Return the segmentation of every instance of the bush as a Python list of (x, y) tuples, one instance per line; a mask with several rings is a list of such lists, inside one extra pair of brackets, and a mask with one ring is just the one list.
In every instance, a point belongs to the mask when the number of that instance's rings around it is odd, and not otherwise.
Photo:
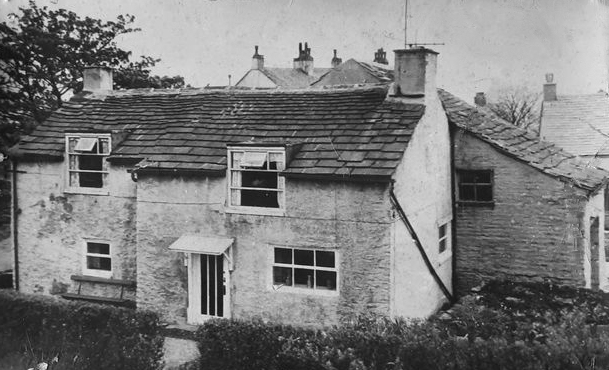
[(0, 291), (0, 338), (11, 338), (0, 342), (0, 354), (21, 353), (30, 358), (33, 364), (40, 361), (48, 361), (58, 354), (59, 359), (58, 367), (62, 369), (158, 369), (162, 367), (163, 345), (163, 337), (160, 333), (158, 317), (154, 313), (100, 305), (65, 301), (39, 295), (29, 295), (8, 291)]
[[(426, 321), (409, 322), (374, 316), (360, 316), (339, 326), (323, 330), (300, 329), (289, 326), (265, 324), (259, 321), (213, 320), (200, 327), (197, 333), (201, 354), (201, 369), (328, 370), (361, 370), (480, 369), (519, 370), (558, 369), (563, 370), (580, 369), (609, 369), (609, 334), (590, 319), (604, 317), (593, 312), (602, 312), (607, 309), (600, 293), (580, 292), (582, 307), (540, 304), (538, 295), (528, 305), (525, 296), (515, 296), (512, 287), (506, 298), (494, 293), (495, 304), (486, 306), (487, 299), (482, 295), (466, 297), (448, 311), (437, 315)], [(516, 304), (520, 306), (514, 310), (506, 304)], [(522, 286), (514, 290), (523, 292), (527, 289)], [(483, 294), (491, 295), (489, 290)]]

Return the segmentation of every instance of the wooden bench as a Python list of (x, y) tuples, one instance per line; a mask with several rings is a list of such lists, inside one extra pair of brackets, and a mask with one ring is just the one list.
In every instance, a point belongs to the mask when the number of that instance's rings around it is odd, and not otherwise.
[[(125, 287), (130, 288), (136, 288), (136, 282), (132, 280), (112, 279), (81, 275), (72, 275), (70, 279), (79, 282), (77, 293), (66, 293), (62, 294), (63, 298), (71, 300), (80, 300), (98, 303), (106, 303), (119, 306), (131, 307), (135, 307), (135, 303), (134, 301), (123, 298)], [(81, 294), (82, 284), (83, 282), (104, 285), (117, 285), (121, 287), (120, 296), (119, 298), (105, 297)]]

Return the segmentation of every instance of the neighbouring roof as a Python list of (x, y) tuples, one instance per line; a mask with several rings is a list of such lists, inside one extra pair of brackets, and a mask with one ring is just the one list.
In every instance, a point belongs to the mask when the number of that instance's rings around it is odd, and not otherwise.
[(309, 74), (306, 73), (300, 69), (288, 68), (264, 67), (266, 68), (259, 70), (275, 83), (278, 87), (287, 88), (302, 88), (310, 86), (314, 82), (318, 80), (320, 76), (328, 72), (329, 68), (314, 68), (313, 73)]
[(540, 133), (543, 138), (557, 143), (570, 152), (580, 155), (609, 155), (609, 97), (607, 93), (602, 92), (594, 94), (565, 96), (558, 96), (556, 101), (544, 101), (543, 106)]
[(301, 144), (284, 172), (293, 176), (332, 176), (347, 180), (388, 180), (398, 166), (416, 125), (424, 112), (424, 105), (408, 104), (395, 99), (386, 100), (387, 86), (370, 86), (363, 88), (320, 90), (287, 90), (193, 89), (150, 91), (135, 90), (115, 91), (105, 95), (91, 95), (74, 98), (54, 113), (30, 135), (24, 137), (13, 153), (25, 159), (63, 159), (66, 132), (110, 131), (123, 132), (122, 142), (115, 141), (110, 160), (145, 158), (140, 164), (141, 168), (158, 171), (188, 171), (223, 174), (226, 169), (227, 145), (251, 141), (267, 141)]
[(603, 185), (609, 172), (589, 165), (589, 164), (552, 143), (540, 140), (535, 134), (515, 126), (495, 116), (491, 116), (447, 92), (439, 88), (439, 95), (449, 120), (453, 124), (486, 142), (505, 154), (521, 161), (548, 175), (552, 176), (586, 190), (594, 190)]
[(334, 68), (329, 70), (313, 83), (312, 86), (331, 85), (353, 84), (370, 83), (389, 83), (393, 81), (393, 70), (387, 66), (382, 64), (371, 62), (362, 62), (354, 59), (350, 59)]

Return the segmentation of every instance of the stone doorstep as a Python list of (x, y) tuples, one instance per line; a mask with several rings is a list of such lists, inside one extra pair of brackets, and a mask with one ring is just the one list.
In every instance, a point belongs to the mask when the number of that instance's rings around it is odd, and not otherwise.
[(198, 369), (198, 362), (200, 355), (196, 342), (189, 339), (181, 339), (169, 337), (165, 337), (164, 344), (164, 354), (163, 358), (164, 362), (164, 370), (183, 370)]

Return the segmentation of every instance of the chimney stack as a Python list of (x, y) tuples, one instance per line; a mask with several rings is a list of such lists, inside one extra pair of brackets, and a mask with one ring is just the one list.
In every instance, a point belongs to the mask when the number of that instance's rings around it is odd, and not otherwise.
[(256, 70), (260, 70), (264, 69), (264, 56), (259, 54), (258, 53), (258, 45), (256, 45), (255, 48), (255, 53), (252, 58), (252, 69)]
[(546, 78), (546, 82), (543, 86), (543, 91), (544, 101), (556, 101), (557, 99), (557, 92), (556, 83), (553, 82), (553, 77), (555, 76), (551, 73), (546, 73), (545, 78)]
[(299, 43), (299, 54), (298, 58), (294, 58), (293, 68), (302, 70), (305, 74), (312, 74), (314, 67), (314, 61), (311, 55), (311, 50), (308, 46), (307, 42), (305, 42), (303, 50), (302, 43)]
[(412, 97), (424, 97), (432, 98), (437, 95), (436, 84), (437, 52), (423, 47), (417, 48), (394, 50), (395, 55), (394, 76), (394, 94), (397, 96)]
[(342, 59), (337, 57), (337, 50), (335, 49), (332, 51), (334, 52), (334, 56), (331, 61), (331, 64), (332, 68), (336, 68), (338, 66), (342, 63)]
[(100, 91), (109, 91), (113, 90), (113, 73), (112, 68), (103, 66), (89, 66), (84, 68), (83, 79), (83, 91), (95, 92)]
[(477, 107), (482, 107), (486, 106), (487, 102), (486, 97), (484, 92), (477, 92), (474, 98), (474, 102)]
[(386, 57), (386, 52), (382, 49), (384, 48), (379, 48), (374, 54), (374, 62), (386, 65), (388, 65), (388, 61)]

